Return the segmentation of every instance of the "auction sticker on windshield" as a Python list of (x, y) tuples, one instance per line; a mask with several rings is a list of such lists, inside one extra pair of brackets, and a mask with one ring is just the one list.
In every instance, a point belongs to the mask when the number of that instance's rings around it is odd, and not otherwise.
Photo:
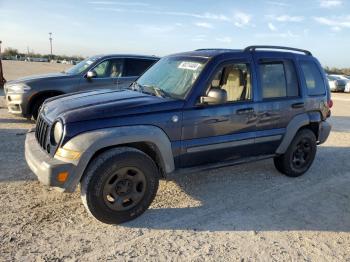
[(192, 70), (194, 71), (198, 69), (201, 65), (200, 63), (192, 62), (187, 62), (185, 61), (181, 63), (178, 67), (178, 68), (183, 69)]

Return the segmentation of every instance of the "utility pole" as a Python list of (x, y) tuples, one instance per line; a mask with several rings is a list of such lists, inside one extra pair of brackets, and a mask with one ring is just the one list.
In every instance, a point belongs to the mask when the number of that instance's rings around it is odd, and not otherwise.
[(50, 47), (50, 61), (52, 58), (52, 39), (53, 41), (52, 36), (52, 32), (49, 32)]

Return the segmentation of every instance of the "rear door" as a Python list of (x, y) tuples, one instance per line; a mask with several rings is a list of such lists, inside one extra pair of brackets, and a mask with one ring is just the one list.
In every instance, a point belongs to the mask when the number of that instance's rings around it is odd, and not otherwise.
[(141, 75), (151, 66), (157, 61), (153, 59), (129, 58), (125, 58), (125, 61), (122, 75), (118, 80), (117, 85), (118, 83), (118, 88), (126, 88), (133, 82)]
[(258, 87), (259, 99), (257, 113), (258, 118), (256, 136), (257, 151), (261, 154), (273, 154), (277, 148), (280, 142), (288, 124), (295, 115), (305, 112), (301, 89), (301, 84), (299, 80), (296, 64), (293, 56), (273, 54), (273, 57), (257, 53), (255, 59), (257, 67), (259, 83)]

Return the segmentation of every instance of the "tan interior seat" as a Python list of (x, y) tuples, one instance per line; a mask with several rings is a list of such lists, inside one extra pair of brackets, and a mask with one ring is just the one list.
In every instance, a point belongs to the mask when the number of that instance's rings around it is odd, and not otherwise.
[(242, 70), (235, 68), (226, 68), (224, 74), (222, 89), (226, 90), (227, 94), (227, 97), (228, 101), (236, 101), (241, 100), (243, 95), (244, 89), (244, 78)]

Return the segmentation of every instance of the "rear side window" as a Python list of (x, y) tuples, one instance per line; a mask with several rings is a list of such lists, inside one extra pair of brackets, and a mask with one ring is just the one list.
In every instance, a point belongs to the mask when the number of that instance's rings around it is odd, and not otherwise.
[(125, 71), (124, 76), (139, 76), (143, 74), (149, 67), (155, 63), (155, 61), (154, 60), (144, 59), (126, 59), (125, 64)]
[(317, 65), (312, 61), (301, 61), (300, 63), (303, 73), (305, 81), (305, 85), (307, 89), (309, 95), (321, 95), (325, 94), (325, 86), (323, 78), (321, 73)]
[(260, 63), (259, 67), (260, 75), (262, 90), (262, 95), (264, 99), (272, 98), (276, 98), (293, 97), (299, 96), (299, 87), (296, 72), (292, 61), (280, 61), (282, 62), (277, 61), (267, 62)]

